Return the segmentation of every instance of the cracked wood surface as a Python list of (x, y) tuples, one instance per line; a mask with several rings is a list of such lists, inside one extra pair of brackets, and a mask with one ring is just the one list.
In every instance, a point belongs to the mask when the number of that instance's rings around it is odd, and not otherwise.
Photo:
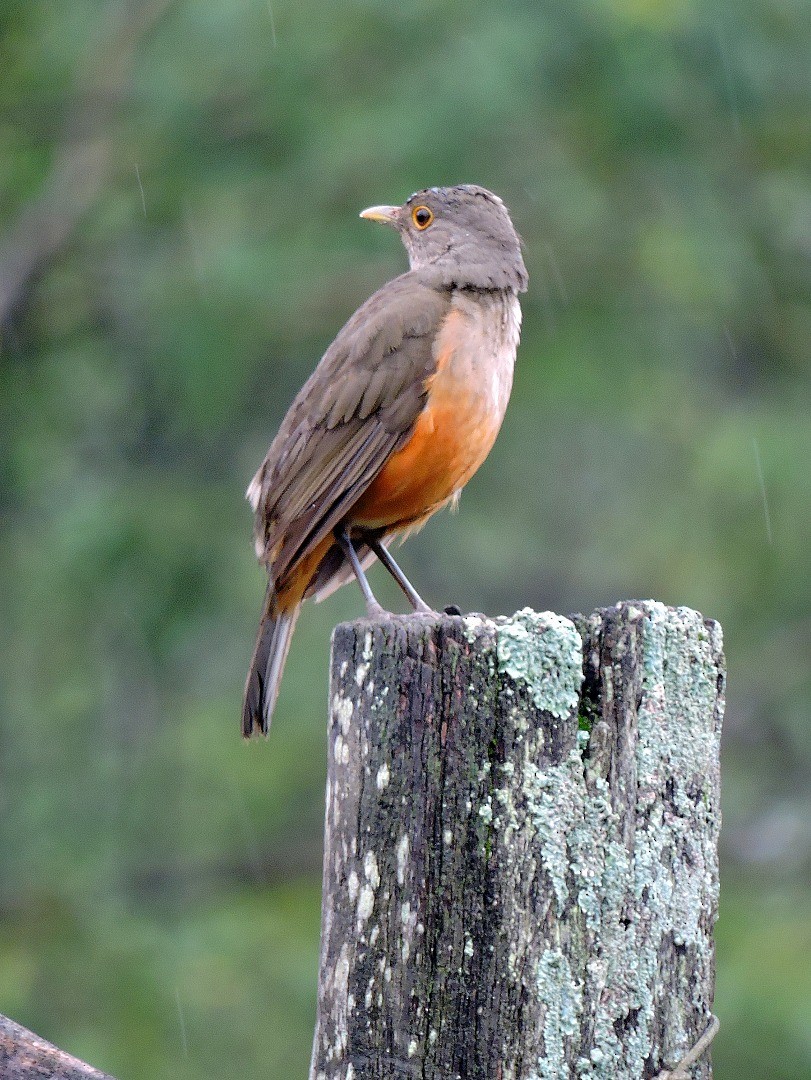
[(115, 1078), (81, 1061), (4, 1016), (0, 1016), (0, 1077), (4, 1080), (71, 1080), (115, 1080)]
[[(310, 1080), (453, 1080), (566, 1080), (577, 1077), (637, 1080), (655, 1076), (685, 1055), (709, 1024), (714, 986), (713, 926), (718, 906), (717, 841), (720, 824), (718, 748), (725, 686), (720, 626), (687, 609), (633, 602), (571, 619), (526, 610), (509, 619), (444, 616), (392, 617), (337, 626), (333, 639), (319, 1005)], [(712, 1076), (707, 1055), (692, 1068), (696, 1080)]]

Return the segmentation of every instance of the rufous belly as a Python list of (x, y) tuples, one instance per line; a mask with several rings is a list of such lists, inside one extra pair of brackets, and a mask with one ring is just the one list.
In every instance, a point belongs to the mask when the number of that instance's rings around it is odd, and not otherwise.
[(448, 503), (458, 493), (487, 457), (501, 426), (510, 392), (520, 316), (516, 298), (499, 298), (484, 304), (478, 300), (462, 298), (450, 313), (436, 341), (437, 368), (426, 382), (427, 401), (408, 442), (392, 455), (348, 516), (351, 524), (364, 528), (384, 527), (393, 532), (417, 524)]

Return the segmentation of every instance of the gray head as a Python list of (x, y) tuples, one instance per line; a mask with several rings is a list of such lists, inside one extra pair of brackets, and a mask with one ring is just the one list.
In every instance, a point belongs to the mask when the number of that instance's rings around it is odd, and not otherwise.
[(528, 279), (520, 248), (520, 241), (502, 199), (483, 188), (473, 185), (459, 185), (453, 187), (425, 189), (414, 194), (401, 206), (375, 206), (363, 211), (361, 217), (393, 225), (398, 231), (409, 255), (411, 269), (425, 271), (439, 285), (493, 289), (508, 289), (518, 292), (526, 291)]

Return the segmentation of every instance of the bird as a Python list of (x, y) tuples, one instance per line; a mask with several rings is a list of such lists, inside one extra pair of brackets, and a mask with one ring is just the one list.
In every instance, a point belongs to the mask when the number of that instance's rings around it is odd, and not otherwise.
[(416, 612), (432, 612), (387, 550), (395, 538), (404, 538), (440, 509), (457, 501), (462, 488), (485, 460), (500, 430), (510, 395), (521, 324), (519, 296), (529, 285), (520, 240), (504, 202), (489, 190), (471, 183), (419, 190), (399, 206), (377, 205), (361, 211), (360, 218), (394, 227), (406, 248), (410, 268), (380, 288), (346, 322), (293, 402), (246, 494), (255, 514), (254, 537), (257, 557), (268, 573), (267, 592), (243, 698), (242, 735), (268, 734), (291, 638), (302, 603), (309, 597), (319, 601), (353, 578), (358, 580), (369, 618), (384, 615), (364, 572), (377, 558), (391, 574)]

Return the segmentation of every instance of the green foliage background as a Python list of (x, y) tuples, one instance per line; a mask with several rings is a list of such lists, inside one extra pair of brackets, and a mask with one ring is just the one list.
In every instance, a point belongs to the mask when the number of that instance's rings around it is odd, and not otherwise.
[[(0, 1010), (126, 1080), (305, 1076), (314, 1017), (328, 641), (331, 626), (362, 611), (353, 588), (302, 616), (269, 744), (244, 746), (238, 736), (239, 701), (263, 589), (242, 494), (291, 398), (345, 318), (377, 286), (406, 266), (395, 236), (356, 218), (366, 204), (401, 201), (420, 186), (470, 180), (504, 196), (524, 237), (531, 282), (513, 400), (500, 441), (453, 516), (438, 518), (403, 550), (404, 564), (428, 599), (497, 614), (527, 604), (567, 612), (642, 596), (696, 607), (724, 623), (731, 676), (725, 736), (722, 906), (718, 934), (716, 1077), (811, 1078), (811, 675), (811, 390), (811, 20), (806, 0), (354, 0), (134, 0), (123, 2), (5, 0), (0, 10), (0, 851)], [(389, 584), (376, 576), (383, 598), (399, 603)]]

